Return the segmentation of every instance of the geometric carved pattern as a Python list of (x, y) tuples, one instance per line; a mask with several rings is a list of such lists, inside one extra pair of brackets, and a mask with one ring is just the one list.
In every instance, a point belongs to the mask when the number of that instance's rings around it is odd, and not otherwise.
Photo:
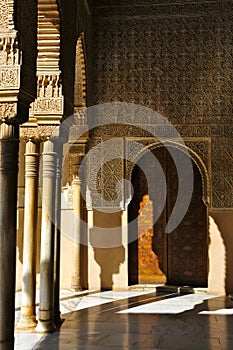
[(19, 67), (9, 67), (11, 68), (5, 67), (1, 67), (0, 70), (0, 85), (3, 90), (3, 88), (7, 89), (14, 88), (19, 88), (20, 77), (19, 74), (20, 72)]
[[(232, 83), (231, 74), (233, 67), (231, 56), (231, 37), (232, 17), (223, 13), (222, 16), (188, 16), (164, 18), (153, 17), (144, 19), (135, 19), (132, 15), (132, 20), (118, 14), (117, 22), (113, 17), (111, 24), (109, 18), (105, 19), (102, 16), (97, 25), (96, 46), (96, 80), (97, 102), (116, 100), (132, 102), (150, 107), (157, 110), (175, 124), (202, 124), (206, 122), (217, 122), (226, 123), (231, 121), (232, 101)], [(146, 7), (139, 11), (149, 11)]]
[(0, 0), (0, 31), (2, 32), (6, 32), (10, 33), (14, 32), (15, 26), (15, 7), (16, 5), (13, 0)]
[(7, 28), (8, 26), (8, 22), (9, 12), (8, 5), (6, 1), (7, 0), (1, 0), (0, 3), (0, 26), (1, 30), (3, 28)]
[(0, 118), (11, 118), (15, 117), (15, 116), (17, 112), (17, 103), (0, 103)]
[(86, 107), (86, 73), (85, 60), (83, 44), (83, 32), (79, 37), (77, 41), (76, 49), (76, 53), (75, 74), (74, 95), (74, 106), (77, 107)]
[[(173, 123), (183, 138), (195, 137), (212, 138), (212, 161), (207, 142), (198, 144), (190, 142), (190, 146), (200, 157), (209, 171), (212, 162), (212, 173), (208, 175), (212, 181), (212, 205), (216, 208), (228, 208), (233, 207), (233, 181), (231, 141), (233, 134), (232, 116), (233, 108), (233, 83), (232, 74), (233, 70), (232, 49), (233, 1), (184, 1), (180, 0), (157, 2), (150, 0), (111, 2), (113, 6), (109, 7), (106, 0), (94, 1), (95, 11), (95, 20), (94, 73), (93, 104), (115, 101), (131, 102), (139, 105), (146, 106), (159, 113)], [(158, 134), (160, 128), (163, 135), (163, 127), (154, 128), (152, 122), (148, 123), (152, 125), (151, 132)], [(124, 132), (132, 132), (132, 128), (127, 127)], [(219, 165), (224, 163), (225, 171)]]
[(89, 151), (87, 169), (87, 185), (91, 195), (91, 200), (87, 205), (92, 208), (109, 207), (122, 207), (124, 188), (122, 181), (124, 174), (123, 140), (112, 138), (114, 139), (102, 141)]
[(213, 207), (218, 208), (226, 208), (233, 207), (233, 140), (229, 138), (230, 139), (223, 139), (219, 138), (212, 141), (212, 182), (214, 191), (213, 192)]
[(13, 16), (14, 10), (14, 1), (5, 1), (1, 0), (0, 3), (0, 118), (16, 118), (16, 113), (17, 107), (16, 105), (19, 92), (20, 82), (20, 56), (17, 41), (17, 34), (14, 28)]

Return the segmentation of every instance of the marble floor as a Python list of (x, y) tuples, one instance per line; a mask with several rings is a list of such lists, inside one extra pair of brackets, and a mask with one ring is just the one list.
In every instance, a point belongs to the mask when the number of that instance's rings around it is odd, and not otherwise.
[[(75, 349), (96, 350), (105, 350), (128, 349), (137, 350), (141, 349), (186, 350), (233, 350), (233, 301), (227, 297), (211, 295), (201, 291), (194, 294), (182, 295), (170, 294), (157, 296), (154, 287), (115, 292), (111, 291), (97, 293), (93, 292), (77, 294), (67, 291), (61, 291), (61, 310), (64, 321), (60, 330), (52, 334), (46, 335), (31, 333), (15, 332), (15, 350), (71, 350)], [(16, 304), (16, 318), (19, 318), (19, 310)], [(20, 300), (19, 294), (16, 301)]]

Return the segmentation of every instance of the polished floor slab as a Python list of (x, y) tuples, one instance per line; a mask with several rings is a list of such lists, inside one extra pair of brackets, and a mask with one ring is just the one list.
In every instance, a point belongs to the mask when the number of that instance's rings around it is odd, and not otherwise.
[(138, 291), (104, 292), (80, 296), (69, 294), (63, 294), (61, 304), (64, 311), (62, 316), (65, 320), (59, 332), (47, 335), (16, 333), (16, 344), (15, 349), (20, 350), (69, 350), (77, 349), (94, 350), (137, 349), (190, 350), (233, 350), (233, 301), (226, 297), (220, 297), (203, 293), (192, 294), (181, 296), (156, 296), (152, 289)]

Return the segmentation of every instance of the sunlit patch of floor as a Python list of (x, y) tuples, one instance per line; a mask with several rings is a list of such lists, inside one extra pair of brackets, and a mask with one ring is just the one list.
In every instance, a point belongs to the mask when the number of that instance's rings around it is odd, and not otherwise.
[(212, 299), (216, 297), (216, 295), (212, 295), (203, 293), (198, 293), (196, 294), (190, 294), (169, 299), (161, 300), (143, 305), (138, 306), (130, 308), (125, 310), (119, 311), (119, 313), (150, 314), (177, 314), (194, 309), (197, 304), (202, 304), (204, 300)]

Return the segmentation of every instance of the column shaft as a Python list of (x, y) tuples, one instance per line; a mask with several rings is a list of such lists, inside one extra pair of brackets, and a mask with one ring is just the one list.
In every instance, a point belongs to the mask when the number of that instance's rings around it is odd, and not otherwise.
[(40, 306), (38, 323), (36, 331), (45, 333), (52, 332), (56, 329), (53, 323), (53, 304), (54, 282), (54, 222), (55, 200), (56, 163), (56, 152), (54, 152), (54, 144), (50, 141), (46, 141), (44, 144), (43, 159), (43, 170), (42, 174), (43, 178), (42, 193), (42, 213), (41, 236), (41, 250), (40, 273)]
[(56, 189), (56, 194), (55, 217), (55, 229), (54, 252), (54, 317), (53, 315), (54, 323), (58, 329), (62, 323), (60, 316), (60, 237), (61, 215), (61, 178), (62, 158), (62, 154), (63, 144), (58, 144), (57, 147), (57, 152), (58, 158), (57, 156)]
[(16, 228), (17, 206), (17, 182), (18, 160), (18, 126), (8, 125), (4, 122), (0, 126), (0, 211), (0, 294), (0, 350), (9, 350), (14, 349), (14, 329), (15, 307), (15, 282), (16, 260)]
[(73, 254), (72, 273), (71, 288), (76, 291), (78, 291), (82, 289), (81, 284), (81, 247), (80, 243), (81, 233), (81, 217), (82, 219), (81, 212), (82, 208), (81, 207), (81, 184), (80, 180), (78, 176), (75, 176), (73, 180), (73, 201), (74, 221), (74, 225), (73, 248)]
[(22, 289), (21, 314), (19, 323), (17, 324), (17, 328), (30, 328), (36, 326), (35, 309), (36, 276), (36, 239), (37, 217), (38, 191), (38, 179), (39, 157), (39, 143), (34, 143), (30, 141), (26, 143), (25, 164), (25, 193), (24, 216), (24, 230), (23, 253)]

